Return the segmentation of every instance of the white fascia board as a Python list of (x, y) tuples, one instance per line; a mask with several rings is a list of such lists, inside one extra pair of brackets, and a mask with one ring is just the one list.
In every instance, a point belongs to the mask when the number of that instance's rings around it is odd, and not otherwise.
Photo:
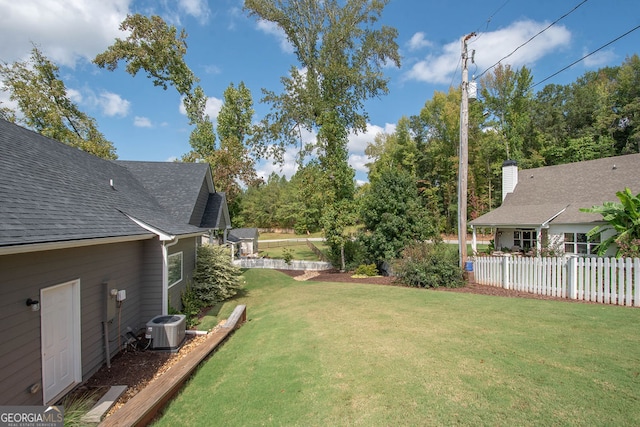
[(171, 241), (175, 239), (175, 236), (164, 232), (133, 217), (125, 213), (126, 216), (131, 220), (144, 229), (153, 233), (159, 237), (161, 241)]
[(551, 221), (561, 214), (566, 211), (567, 207), (564, 208), (552, 216), (552, 217), (545, 221), (541, 224), (541, 228), (548, 228)]

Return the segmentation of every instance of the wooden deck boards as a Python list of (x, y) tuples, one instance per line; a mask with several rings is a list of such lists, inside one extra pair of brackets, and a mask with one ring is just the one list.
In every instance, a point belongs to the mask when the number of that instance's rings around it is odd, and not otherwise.
[(153, 420), (160, 409), (177, 393), (184, 383), (203, 360), (238, 327), (246, 320), (246, 306), (238, 305), (222, 327), (211, 333), (204, 342), (132, 398), (118, 410), (103, 421), (98, 427), (115, 427), (144, 426)]

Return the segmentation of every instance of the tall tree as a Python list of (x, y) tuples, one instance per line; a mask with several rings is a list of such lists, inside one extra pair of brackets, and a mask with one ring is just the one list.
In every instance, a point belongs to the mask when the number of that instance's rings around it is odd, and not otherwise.
[(133, 14), (126, 17), (119, 28), (129, 33), (125, 39), (116, 38), (115, 42), (102, 53), (96, 56), (93, 62), (100, 67), (113, 71), (117, 68), (120, 61), (126, 62), (126, 71), (134, 77), (140, 70), (144, 70), (155, 86), (159, 86), (166, 90), (169, 86), (173, 86), (182, 97), (190, 124), (195, 125), (190, 141), (194, 144), (194, 151), (211, 150), (215, 141), (210, 140), (212, 126), (210, 118), (205, 114), (206, 96), (203, 89), (196, 85), (199, 80), (185, 62), (184, 57), (187, 51), (187, 33), (183, 28), (178, 35), (177, 27), (168, 24), (159, 16), (148, 17), (140, 14)]
[(368, 174), (370, 182), (375, 181), (383, 171), (392, 168), (402, 169), (408, 171), (412, 176), (416, 176), (416, 167), (418, 154), (416, 144), (411, 134), (410, 120), (406, 117), (401, 117), (393, 134), (389, 134), (379, 133), (374, 139), (374, 143), (369, 143), (365, 149), (365, 154), (374, 161), (366, 165), (369, 170)]
[(251, 133), (252, 121), (254, 112), (253, 107), (253, 102), (250, 90), (241, 82), (236, 89), (232, 82), (224, 92), (224, 101), (217, 118), (217, 130), (219, 145), (210, 155), (205, 155), (205, 159), (214, 166), (214, 178), (217, 186), (227, 193), (231, 213), (237, 212), (239, 208), (236, 204), (236, 198), (242, 191), (241, 186), (252, 186), (259, 180), (255, 170), (255, 162), (245, 144), (245, 140)]
[(288, 146), (297, 144), (300, 130), (317, 131), (318, 138), (312, 149), (318, 149), (319, 158), (326, 174), (332, 176), (334, 197), (353, 196), (353, 171), (346, 167), (347, 156), (346, 145), (349, 131), (365, 131), (367, 116), (363, 106), (364, 100), (388, 93), (387, 79), (383, 77), (382, 68), (390, 63), (400, 66), (400, 58), (395, 40), (398, 31), (389, 27), (374, 28), (387, 1), (349, 0), (341, 7), (337, 0), (319, 2), (315, 0), (247, 0), (244, 5), (251, 15), (276, 24), (282, 29), (293, 46), (300, 68), (292, 67), (289, 76), (281, 78), (285, 90), (280, 94), (265, 90), (263, 101), (271, 104), (272, 110), (264, 119), (256, 139), (273, 148), (272, 154), (281, 155)]
[(41, 134), (106, 159), (116, 159), (115, 148), (111, 142), (107, 140), (97, 127), (95, 119), (83, 113), (69, 97), (65, 84), (59, 77), (59, 68), (46, 57), (38, 48), (34, 47), (28, 61), (0, 65), (0, 75), (4, 86), (4, 90), (9, 92), (9, 98), (17, 103), (19, 111), (14, 111), (7, 107), (3, 107), (2, 117), (21, 124)]
[(493, 127), (502, 134), (506, 153), (506, 158), (524, 162), (529, 157), (524, 154), (531, 148), (526, 146), (527, 136), (530, 129), (530, 105), (532, 97), (531, 87), (532, 79), (530, 71), (525, 67), (515, 71), (508, 65), (500, 64), (489, 74), (481, 80), (481, 92), (484, 99), (484, 106), (494, 119)]
[(425, 103), (418, 117), (414, 119), (414, 128), (418, 135), (423, 135), (424, 139), (418, 141), (417, 176), (419, 180), (419, 187), (429, 206), (438, 207), (434, 216), (439, 219), (439, 232), (453, 232), (456, 228), (457, 198), (457, 181), (459, 134), (461, 91), (451, 88), (448, 93), (435, 92), (433, 98)]
[[(293, 46), (300, 68), (291, 67), (289, 76), (281, 79), (285, 90), (280, 94), (264, 90), (263, 102), (271, 104), (271, 112), (264, 117), (255, 140), (263, 146), (273, 147), (272, 154), (280, 158), (286, 147), (297, 144), (301, 130), (317, 132), (316, 143), (302, 149), (301, 154), (315, 150), (322, 172), (328, 178), (325, 190), (325, 207), (353, 199), (355, 171), (348, 164), (347, 138), (350, 131), (366, 131), (367, 116), (363, 103), (370, 98), (386, 94), (388, 80), (383, 75), (383, 67), (391, 63), (400, 66), (400, 57), (396, 40), (397, 30), (388, 26), (375, 27), (388, 0), (346, 0), (342, 5), (336, 0), (245, 0), (245, 8), (251, 15), (279, 26)], [(338, 231), (336, 222), (326, 221), (325, 235), (334, 236)]]

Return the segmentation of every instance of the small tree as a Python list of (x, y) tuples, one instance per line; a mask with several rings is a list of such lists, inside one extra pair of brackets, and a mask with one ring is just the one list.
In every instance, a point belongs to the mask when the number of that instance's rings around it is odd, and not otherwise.
[(412, 242), (438, 238), (431, 218), (422, 204), (414, 177), (406, 171), (391, 168), (382, 172), (379, 178), (372, 182), (367, 193), (363, 197), (361, 208), (361, 217), (365, 230), (358, 238), (367, 250), (370, 261), (378, 264), (398, 258), (402, 250)]
[(598, 235), (604, 231), (613, 229), (616, 233), (600, 243), (596, 248), (597, 254), (602, 256), (613, 243), (618, 244), (617, 258), (623, 255), (632, 256), (639, 256), (638, 245), (640, 238), (640, 194), (634, 196), (629, 188), (625, 188), (625, 190), (617, 192), (616, 195), (621, 203), (609, 202), (604, 202), (602, 206), (594, 206), (590, 208), (581, 208), (581, 212), (599, 213), (608, 224), (596, 226), (587, 233), (588, 238)]
[(241, 277), (241, 270), (232, 264), (229, 249), (225, 247), (212, 245), (205, 245), (198, 248), (197, 255), (197, 263), (193, 278), (193, 285), (192, 290), (202, 302), (204, 306), (212, 305), (218, 302), (228, 299), (237, 294), (243, 283)]

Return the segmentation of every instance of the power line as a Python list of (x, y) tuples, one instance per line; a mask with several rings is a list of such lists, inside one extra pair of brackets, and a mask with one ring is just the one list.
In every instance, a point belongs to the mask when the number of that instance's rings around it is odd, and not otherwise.
[(601, 50), (617, 41), (631, 33), (636, 30), (640, 29), (640, 24), (634, 28), (619, 36), (605, 44), (593, 51), (587, 54), (556, 72), (547, 77), (540, 81), (530, 86), (527, 90), (531, 89), (536, 86), (550, 79), (569, 68)]
[[(486, 21), (485, 31), (487, 30), (492, 19), (502, 8), (508, 4), (510, 0), (506, 0), (500, 7), (493, 12)], [(471, 42), (468, 43), (470, 44), (474, 43), (483, 35), (480, 32), (480, 27), (477, 28), (479, 29), (476, 29), (475, 33), (479, 33), (481, 34), (476, 39)]]
[[(485, 27), (485, 31), (487, 30), (491, 21), (496, 14), (508, 4), (510, 0), (505, 0), (503, 4), (499, 7), (487, 18)], [(450, 83), (449, 87), (453, 86), (453, 82), (457, 74), (458, 68), (461, 63), (461, 58), (459, 58)], [(475, 43), (482, 35), (484, 33), (480, 33), (480, 25), (477, 30), (472, 33), (479, 34), (481, 35), (477, 37), (472, 41), (467, 44)], [(477, 64), (476, 67), (477, 70)]]
[(477, 78), (482, 77), (486, 72), (500, 64), (503, 60), (508, 58), (512, 55), (518, 50), (529, 43), (534, 39), (546, 31), (551, 27), (564, 18), (572, 13), (589, 0), (584, 0), (577, 5), (571, 10), (560, 17), (554, 21), (542, 30), (530, 38), (525, 42), (516, 48), (510, 53), (502, 58), (497, 62), (483, 71)]

